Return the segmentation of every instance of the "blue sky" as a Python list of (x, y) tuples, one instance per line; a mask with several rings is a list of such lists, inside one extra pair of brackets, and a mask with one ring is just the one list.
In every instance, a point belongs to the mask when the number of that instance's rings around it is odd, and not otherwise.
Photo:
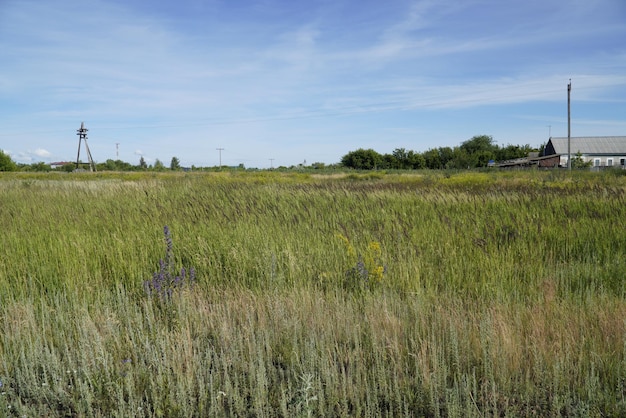
[(76, 160), (78, 142), (76, 130), (84, 120), (90, 149), (96, 162), (118, 158), (136, 165), (142, 155), (149, 164), (158, 159), (168, 166), (173, 155), (185, 166), (217, 166), (221, 147), (222, 164), (264, 168), (317, 162), (336, 163), (349, 151), (367, 147), (386, 154), (399, 147), (421, 152), (442, 146), (456, 146), (475, 135), (491, 134), (498, 145), (523, 144), (538, 146), (552, 136), (567, 136), (567, 82), (572, 79), (572, 136), (601, 135), (626, 135), (626, 8), (625, 0), (386, 0), (229, 0), (0, 0), (0, 148), (22, 163)]

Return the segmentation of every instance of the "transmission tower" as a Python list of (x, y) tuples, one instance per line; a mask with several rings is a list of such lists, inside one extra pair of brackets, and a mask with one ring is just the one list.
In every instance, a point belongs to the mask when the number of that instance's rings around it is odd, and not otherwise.
[(77, 134), (79, 137), (78, 150), (76, 164), (76, 170), (79, 170), (80, 158), (81, 142), (85, 141), (84, 142), (89, 164), (90, 172), (96, 172), (96, 167), (93, 161), (87, 141), (87, 131), (89, 130), (84, 127), (84, 122), (81, 122), (81, 127), (77, 130)]

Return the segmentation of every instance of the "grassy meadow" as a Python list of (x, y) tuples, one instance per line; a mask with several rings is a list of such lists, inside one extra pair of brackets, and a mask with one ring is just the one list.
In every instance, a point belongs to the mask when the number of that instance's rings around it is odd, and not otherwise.
[(514, 172), (295, 174), (270, 172), (25, 174), (0, 174), (0, 416), (93, 417), (359, 417), (626, 416), (626, 177), (619, 172)]

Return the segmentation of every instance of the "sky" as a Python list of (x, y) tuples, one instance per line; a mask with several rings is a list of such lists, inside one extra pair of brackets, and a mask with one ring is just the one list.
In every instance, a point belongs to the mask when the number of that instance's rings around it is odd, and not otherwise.
[(289, 0), (0, 0), (0, 148), (20, 163), (76, 161), (78, 149), (77, 130), (84, 121), (90, 150), (95, 162), (119, 159), (136, 165), (142, 157), (149, 165), (160, 159), (167, 167), (175, 156), (182, 166), (239, 166), (265, 168), (317, 163), (334, 164), (349, 152), (363, 147), (384, 154), (399, 148), (421, 152), (440, 147), (457, 146), (476, 135), (490, 135), (500, 147), (510, 144), (540, 146), (551, 136), (567, 136), (567, 86), (571, 78), (571, 136), (626, 135), (626, 1), (622, 0)]

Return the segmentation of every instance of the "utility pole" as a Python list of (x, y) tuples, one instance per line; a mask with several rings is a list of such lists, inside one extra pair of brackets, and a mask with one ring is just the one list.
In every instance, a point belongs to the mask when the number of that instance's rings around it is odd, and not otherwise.
[(216, 148), (217, 151), (218, 149), (219, 155), (219, 165), (220, 169), (222, 167), (221, 152), (222, 150), (223, 152), (224, 148)]
[(119, 159), (119, 143), (116, 143), (116, 158)]
[(567, 92), (568, 90), (568, 170), (572, 171), (571, 170), (572, 166), (571, 161), (571, 98), (570, 100), (571, 92), (571, 80), (570, 78), (568, 85)]
[(80, 156), (81, 142), (84, 142), (86, 150), (89, 163), (90, 171), (92, 172), (96, 171), (95, 163), (93, 161), (90, 150), (87, 143), (87, 131), (89, 130), (84, 127), (84, 122), (81, 122), (81, 127), (77, 131), (77, 135), (79, 136), (79, 140), (77, 156), (76, 165), (76, 170), (80, 169), (79, 168), (80, 160)]
[(269, 160), (270, 160), (271, 167), (269, 168), (273, 169), (273, 162), (274, 158), (270, 158)]

